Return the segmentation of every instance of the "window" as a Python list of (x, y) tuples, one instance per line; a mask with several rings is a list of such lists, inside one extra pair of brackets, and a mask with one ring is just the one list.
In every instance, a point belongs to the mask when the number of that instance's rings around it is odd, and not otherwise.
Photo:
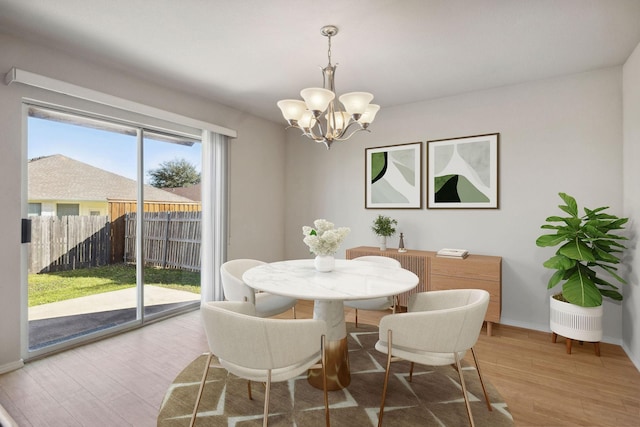
[(56, 205), (56, 212), (58, 217), (67, 216), (75, 216), (79, 215), (79, 204), (73, 204), (59, 203), (57, 204)]
[(41, 216), (42, 212), (42, 203), (29, 203), (28, 206), (28, 216)]

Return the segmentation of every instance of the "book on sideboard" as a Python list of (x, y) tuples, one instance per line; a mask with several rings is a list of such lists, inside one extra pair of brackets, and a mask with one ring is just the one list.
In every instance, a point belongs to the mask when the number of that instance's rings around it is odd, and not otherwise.
[(467, 257), (469, 255), (468, 250), (462, 249), (444, 248), (438, 251), (437, 250), (436, 256), (440, 257), (453, 258), (463, 259)]

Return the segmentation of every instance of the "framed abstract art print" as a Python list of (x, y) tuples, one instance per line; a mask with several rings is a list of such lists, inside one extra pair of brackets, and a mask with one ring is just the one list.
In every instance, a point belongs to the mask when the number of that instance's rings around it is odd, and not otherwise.
[(365, 208), (389, 208), (420, 209), (422, 205), (422, 142), (412, 143), (371, 148), (366, 148)]
[(477, 208), (498, 209), (498, 153), (499, 133), (480, 135), (457, 138), (427, 141), (427, 208), (459, 208), (472, 209)]

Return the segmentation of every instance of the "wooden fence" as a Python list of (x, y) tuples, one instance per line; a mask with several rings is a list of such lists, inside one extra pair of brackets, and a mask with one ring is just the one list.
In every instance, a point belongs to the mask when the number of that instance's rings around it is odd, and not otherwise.
[(110, 263), (110, 224), (108, 216), (64, 216), (60, 218), (55, 216), (40, 216), (31, 218), (31, 241), (29, 251), (29, 273), (43, 273), (106, 265)]
[[(137, 206), (136, 202), (130, 201), (121, 201), (113, 200), (109, 202), (109, 215), (111, 222), (111, 263), (122, 263), (125, 259), (126, 215), (136, 212)], [(145, 202), (143, 208), (145, 212), (197, 212), (201, 211), (201, 202), (186, 203), (158, 202)]]
[[(143, 226), (144, 233), (143, 242), (145, 264), (165, 268), (173, 268), (194, 271), (200, 271), (201, 221), (201, 212), (170, 212), (145, 212)], [(125, 262), (136, 262), (136, 213), (130, 213), (125, 216)]]

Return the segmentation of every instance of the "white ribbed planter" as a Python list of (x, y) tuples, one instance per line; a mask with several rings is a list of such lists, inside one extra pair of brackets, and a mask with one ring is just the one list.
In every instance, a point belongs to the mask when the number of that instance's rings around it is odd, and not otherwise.
[(558, 300), (550, 296), (550, 329), (558, 335), (575, 340), (589, 342), (597, 342), (601, 341), (603, 333), (602, 326), (602, 321), (603, 309), (602, 305), (597, 307), (583, 307)]

